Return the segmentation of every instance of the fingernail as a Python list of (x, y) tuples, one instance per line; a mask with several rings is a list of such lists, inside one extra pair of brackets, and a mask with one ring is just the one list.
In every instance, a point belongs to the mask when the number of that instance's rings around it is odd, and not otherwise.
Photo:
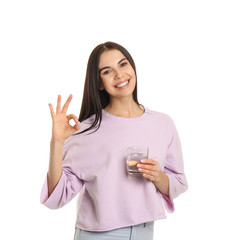
[(142, 159), (141, 161), (142, 163), (145, 162), (145, 159)]

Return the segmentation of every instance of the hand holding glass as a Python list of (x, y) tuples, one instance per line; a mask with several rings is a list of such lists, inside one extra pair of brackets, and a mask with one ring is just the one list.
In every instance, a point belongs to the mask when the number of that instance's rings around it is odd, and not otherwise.
[(148, 147), (136, 146), (134, 147), (128, 147), (127, 150), (127, 166), (128, 174), (134, 176), (142, 176), (142, 173), (138, 171), (137, 163), (138, 165), (142, 159), (148, 159), (148, 154), (149, 150)]

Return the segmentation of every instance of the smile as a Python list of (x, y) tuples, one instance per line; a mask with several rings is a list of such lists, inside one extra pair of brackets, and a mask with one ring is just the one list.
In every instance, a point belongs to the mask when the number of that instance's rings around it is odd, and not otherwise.
[(120, 84), (115, 86), (117, 88), (121, 88), (125, 86), (129, 83), (129, 80), (126, 81)]

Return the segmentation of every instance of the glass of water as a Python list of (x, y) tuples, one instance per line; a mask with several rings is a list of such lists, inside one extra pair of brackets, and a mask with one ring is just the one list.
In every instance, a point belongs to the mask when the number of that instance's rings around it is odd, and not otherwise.
[(139, 161), (143, 159), (148, 159), (148, 155), (149, 151), (148, 147), (142, 146), (136, 146), (132, 147), (128, 147), (127, 150), (127, 166), (128, 174), (134, 176), (141, 176), (142, 174), (142, 172), (139, 172), (138, 169), (137, 164), (141, 162)]

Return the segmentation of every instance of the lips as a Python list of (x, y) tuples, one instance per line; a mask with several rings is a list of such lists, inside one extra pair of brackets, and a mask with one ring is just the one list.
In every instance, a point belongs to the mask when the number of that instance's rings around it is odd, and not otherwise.
[(117, 87), (117, 86), (123, 83), (128, 81), (129, 84), (130, 80), (131, 79), (126, 79), (128, 80), (122, 81), (120, 82), (115, 85), (116, 89)]

